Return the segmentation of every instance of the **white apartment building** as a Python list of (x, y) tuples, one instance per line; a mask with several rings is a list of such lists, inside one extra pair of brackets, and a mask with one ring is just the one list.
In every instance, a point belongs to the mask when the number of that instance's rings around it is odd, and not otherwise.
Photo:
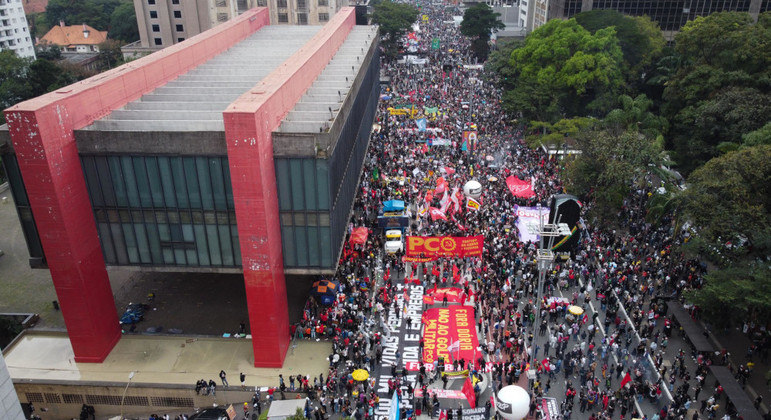
[(22, 0), (0, 0), (0, 50), (5, 50), (9, 49), (14, 51), (21, 57), (28, 57), (35, 58), (35, 54), (33, 40), (29, 32), (27, 21), (22, 4)]

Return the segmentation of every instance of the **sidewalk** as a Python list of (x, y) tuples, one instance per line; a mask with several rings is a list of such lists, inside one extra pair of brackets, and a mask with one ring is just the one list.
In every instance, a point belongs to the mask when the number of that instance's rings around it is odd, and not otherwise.
[(252, 340), (229, 338), (191, 338), (172, 336), (123, 336), (103, 363), (75, 363), (72, 347), (66, 334), (58, 333), (26, 333), (18, 342), (5, 351), (4, 355), (11, 377), (15, 380), (34, 381), (65, 380), (73, 383), (92, 382), (125, 383), (131, 371), (135, 372), (133, 383), (156, 384), (176, 384), (193, 385), (200, 379), (214, 379), (219, 384), (219, 370), (225, 370), (232, 385), (239, 385), (239, 372), (245, 373), (247, 387), (277, 386), (280, 372), (286, 376), (301, 374), (316, 378), (321, 372), (326, 376), (329, 364), (326, 359), (332, 350), (331, 342), (321, 341), (295, 341), (296, 347), (289, 349), (283, 368), (254, 368)]

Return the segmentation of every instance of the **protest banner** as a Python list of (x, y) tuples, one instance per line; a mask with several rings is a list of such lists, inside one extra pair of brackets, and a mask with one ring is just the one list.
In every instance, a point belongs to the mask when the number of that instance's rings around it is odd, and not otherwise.
[[(465, 359), (470, 364), (476, 361), (478, 342), (475, 326), (474, 308), (464, 306), (452, 306), (444, 308), (432, 308), (425, 311), (423, 318), (424, 331), (423, 336), (424, 342), (423, 363), (430, 364), (442, 357), (445, 361)], [(452, 352), (448, 348), (458, 342)]]
[(525, 198), (532, 198), (535, 194), (530, 180), (522, 180), (514, 176), (510, 176), (505, 179), (510, 192), (516, 197)]
[(516, 225), (519, 233), (519, 238), (521, 242), (534, 242), (539, 240), (539, 237), (538, 233), (540, 228), (539, 211), (540, 209), (540, 216), (544, 223), (547, 223), (549, 208), (544, 208), (519, 206), (515, 206), (515, 214), (517, 217)]
[[(459, 237), (455, 237), (443, 236), (439, 237), (407, 236), (407, 247), (405, 255), (409, 256), (432, 257), (469, 257), (482, 255), (484, 236)], [(440, 210), (432, 207), (429, 212)]]

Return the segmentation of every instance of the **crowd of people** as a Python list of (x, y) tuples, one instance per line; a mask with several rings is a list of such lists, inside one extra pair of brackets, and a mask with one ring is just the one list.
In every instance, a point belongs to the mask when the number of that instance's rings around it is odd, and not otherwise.
[[(339, 298), (329, 307), (309, 298), (301, 321), (292, 327), (296, 339), (330, 339), (333, 345), (328, 374), (304, 390), (319, 403), (318, 416), (340, 413), (360, 419), (372, 419), (379, 403), (374, 379), (354, 382), (352, 372), (363, 367), (375, 373), (383, 352), (382, 339), (389, 314), (399, 310), (396, 285), (406, 277), (418, 279), (426, 288), (450, 285), (465, 288), (476, 311), (480, 347), (479, 360), (468, 361), (469, 366), (489, 376), (493, 393), (507, 384), (528, 384), (524, 372), (534, 368), (538, 375), (532, 383), (534, 415), (541, 409), (540, 397), (557, 397), (561, 411), (550, 416), (599, 419), (643, 417), (653, 419), (731, 415), (735, 413), (718, 383), (706, 383), (711, 359), (686, 348), (667, 354), (675, 323), (667, 316), (666, 303), (679, 304), (684, 290), (701, 287), (707, 267), (674, 251), (676, 242), (684, 238), (667, 219), (655, 225), (645, 221), (646, 200), (654, 186), (651, 179), (641, 179), (636, 190), (625, 200), (615, 227), (595, 226), (583, 220), (579, 245), (565, 258), (558, 259), (546, 277), (542, 301), (538, 301), (537, 243), (519, 241), (515, 206), (547, 205), (551, 195), (565, 192), (560, 177), (561, 162), (523, 144), (523, 128), (512, 124), (501, 109), (501, 90), (496, 86), (495, 76), (481, 69), (452, 18), (459, 10), (443, 5), (421, 4), (421, 15), (429, 16), (403, 40), (404, 55), (414, 55), (418, 60), (383, 57), (381, 66), (391, 82), (382, 94), (350, 226), (369, 228), (371, 233), (363, 246), (346, 245), (335, 280), (340, 286)], [(482, 258), (446, 259), (423, 263), (404, 263), (400, 253), (385, 255), (377, 217), (385, 200), (403, 200), (411, 208), (409, 234), (425, 236), (484, 236), (484, 250)], [(478, 211), (442, 202), (444, 195), (435, 192), (439, 177), (448, 191), (458, 191), (470, 180), (481, 182), (483, 190)], [(406, 386), (408, 396), (423, 387), (423, 397), (412, 406), (430, 409), (440, 404), (435, 395), (430, 399), (426, 387), (435, 378), (422, 367), (413, 383), (402, 382), (394, 365), (388, 389), (401, 393)], [(513, 196), (504, 181), (510, 175), (531, 180), (535, 196), (525, 199)], [(462, 144), (464, 130), (478, 132), (476, 144)], [(425, 211), (428, 207), (445, 208), (445, 216), (436, 219)], [(582, 316), (567, 313), (567, 303), (582, 308)], [(645, 399), (653, 409), (643, 410), (640, 405)], [(554, 392), (556, 382), (562, 382), (559, 396)], [(425, 130), (415, 122), (425, 117)]]

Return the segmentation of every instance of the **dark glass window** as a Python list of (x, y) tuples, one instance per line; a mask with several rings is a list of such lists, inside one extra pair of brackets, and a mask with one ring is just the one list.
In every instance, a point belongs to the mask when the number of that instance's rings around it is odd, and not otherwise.
[(149, 14), (150, 18), (157, 18), (158, 16), (157, 11), (150, 11)]
[(183, 32), (184, 30), (184, 26), (181, 24), (176, 24), (175, 27), (177, 32)]
[(174, 11), (173, 14), (174, 17), (177, 18), (182, 18), (182, 14), (181, 11)]
[(241, 260), (227, 157), (123, 156), (82, 156), (81, 160), (105, 258), (109, 265), (161, 265), (215, 267), (236, 267), (241, 265)]
[(154, 38), (154, 44), (158, 46), (162, 45), (162, 39), (160, 38)]

